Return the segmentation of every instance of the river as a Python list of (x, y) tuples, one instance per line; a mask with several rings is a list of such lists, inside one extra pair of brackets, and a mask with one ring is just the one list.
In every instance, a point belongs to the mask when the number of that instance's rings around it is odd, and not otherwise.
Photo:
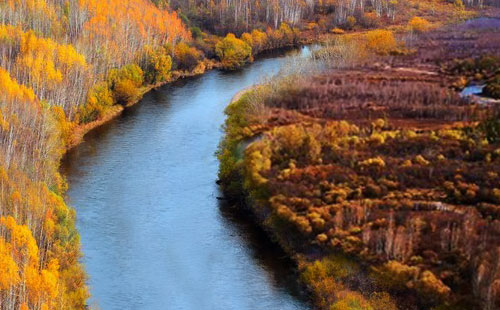
[(311, 308), (299, 291), (291, 263), (275, 245), (241, 213), (216, 199), (221, 195), (216, 184), (218, 165), (215, 153), (223, 134), (221, 127), (225, 118), (223, 111), (230, 100), (238, 91), (262, 81), (263, 77), (277, 73), (284, 64), (309, 54), (309, 49), (305, 47), (298, 51), (262, 58), (239, 71), (228, 73), (212, 71), (198, 77), (179, 81), (147, 94), (139, 104), (125, 111), (123, 115), (88, 134), (84, 142), (68, 153), (62, 164), (62, 172), (67, 178), (70, 187), (66, 199), (77, 211), (77, 227), (81, 237), (83, 256), (82, 261), (89, 276), (90, 305), (102, 310), (250, 310), (300, 310)]

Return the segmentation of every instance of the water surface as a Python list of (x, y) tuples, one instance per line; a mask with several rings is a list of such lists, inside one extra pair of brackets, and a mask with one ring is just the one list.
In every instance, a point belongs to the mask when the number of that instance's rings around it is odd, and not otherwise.
[(310, 308), (298, 292), (290, 263), (280, 251), (250, 222), (231, 208), (220, 204), (217, 198), (220, 194), (215, 183), (218, 169), (218, 162), (214, 154), (222, 135), (221, 126), (224, 120), (223, 110), (235, 93), (260, 81), (264, 77), (275, 73), (291, 59), (309, 54), (305, 47), (298, 53), (289, 53), (285, 56), (264, 58), (238, 72), (228, 73), (213, 71), (199, 77), (178, 82), (147, 94), (140, 104), (126, 111), (122, 116), (89, 134), (85, 142), (70, 152), (63, 162), (63, 171), (69, 182), (68, 201), (77, 210), (77, 227), (81, 235), (84, 265), (89, 276), (88, 282), (92, 297), (90, 303), (102, 310), (209, 310), (213, 309), (230, 310), (297, 310)]

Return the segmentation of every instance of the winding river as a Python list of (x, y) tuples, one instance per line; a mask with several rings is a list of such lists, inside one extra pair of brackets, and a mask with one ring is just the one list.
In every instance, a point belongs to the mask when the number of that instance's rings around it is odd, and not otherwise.
[(239, 91), (261, 81), (263, 77), (277, 73), (283, 65), (299, 57), (304, 57), (311, 52), (307, 47), (297, 51), (262, 58), (238, 72), (227, 73), (212, 71), (198, 77), (177, 82), (145, 95), (141, 103), (125, 111), (123, 115), (86, 136), (86, 141), (67, 154), (62, 169), (69, 183), (68, 201), (77, 210), (77, 227), (80, 233), (91, 296), (90, 305), (102, 310), (238, 310), (300, 310), (310, 308), (297, 286), (290, 261), (242, 214), (216, 199), (220, 195), (216, 183), (218, 162), (214, 154), (223, 133), (221, 129), (225, 117), (223, 112), (230, 99)]

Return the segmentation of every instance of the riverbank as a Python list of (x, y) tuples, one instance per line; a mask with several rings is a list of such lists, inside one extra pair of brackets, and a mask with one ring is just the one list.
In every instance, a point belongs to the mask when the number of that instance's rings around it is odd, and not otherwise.
[[(146, 94), (167, 85), (183, 79), (186, 79), (202, 75), (211, 70), (220, 70), (222, 67), (222, 62), (211, 59), (205, 59), (204, 61), (199, 63), (193, 71), (173, 71), (170, 78), (168, 80), (152, 85), (147, 85), (140, 88), (138, 94), (132, 99), (124, 105), (116, 104), (107, 110), (106, 113), (96, 120), (85, 124), (80, 124), (73, 126), (66, 142), (66, 152), (81, 144), (84, 140), (84, 136), (93, 130), (108, 123), (121, 115), (123, 111), (138, 104)], [(303, 40), (297, 45), (280, 47), (272, 49), (267, 49), (262, 51), (256, 55), (257, 59), (270, 54), (270, 53), (283, 52), (283, 53), (292, 49), (296, 49), (306, 45), (314, 44), (315, 40), (309, 39)], [(237, 69), (238, 70), (242, 69), (244, 67)]]

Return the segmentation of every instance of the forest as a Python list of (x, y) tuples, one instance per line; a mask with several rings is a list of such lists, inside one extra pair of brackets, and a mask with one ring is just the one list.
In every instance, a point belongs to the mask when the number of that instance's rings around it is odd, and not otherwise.
[[(237, 70), (265, 51), (324, 41), (326, 47), (316, 54), (317, 61), (346, 70), (309, 77), (292, 90), (290, 85), (258, 91), (259, 115), (250, 114), (247, 106), (256, 102), (250, 94), (228, 107), (228, 137), (223, 145), (221, 176), (228, 194), (244, 191), (266, 206), (265, 224), (280, 233), (290, 233), (294, 240), (282, 239), (282, 245), (304, 255), (303, 279), (313, 290), (321, 308), (352, 309), (341, 303), (370, 303), (362, 309), (390, 309), (405, 297), (421, 307), (460, 303), (470, 295), (490, 309), (498, 305), (497, 275), (486, 272), (498, 264), (498, 249), (487, 244), (497, 243), (500, 190), (498, 182), (499, 126), (489, 107), (465, 102), (443, 85), (460, 88), (475, 80), (488, 81), (484, 93), (498, 99), (500, 80), (498, 69), (498, 33), (486, 32), (472, 44), (484, 45), (484, 58), (461, 54), (453, 48), (438, 55), (427, 55), (426, 44), (446, 41), (444, 32), (432, 31), (453, 21), (470, 19), (487, 6), (499, 4), (497, 0), (431, 1), (394, 0), (225, 0), (221, 1), (163, 0), (0, 0), (0, 243), (0, 310), (88, 309), (88, 292), (74, 210), (63, 199), (68, 186), (59, 169), (62, 156), (72, 147), (81, 142), (85, 134), (138, 101), (147, 91), (178, 79), (198, 75), (210, 69)], [(363, 67), (359, 62), (366, 57), (382, 61), (414, 63), (425, 68), (440, 59), (439, 76)], [(244, 160), (234, 159), (237, 144), (257, 134), (262, 138), (246, 148)], [(352, 273), (337, 267), (346, 257), (329, 255), (338, 249), (353, 260)], [(355, 289), (377, 282), (370, 297), (358, 294)], [(358, 273), (375, 280), (364, 283), (351, 283)], [(236, 181), (241, 173), (245, 186)], [(425, 301), (414, 301), (421, 293)]]

